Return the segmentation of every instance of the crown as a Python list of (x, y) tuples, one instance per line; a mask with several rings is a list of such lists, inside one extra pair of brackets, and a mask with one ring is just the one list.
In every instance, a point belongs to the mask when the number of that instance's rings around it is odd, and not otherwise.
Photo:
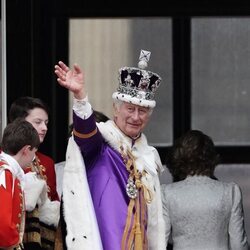
[(153, 108), (155, 107), (156, 103), (154, 99), (155, 93), (159, 86), (161, 81), (161, 77), (157, 74), (150, 71), (145, 70), (148, 64), (150, 58), (151, 52), (149, 51), (141, 50), (139, 58), (138, 68), (134, 67), (124, 67), (120, 68), (119, 73), (119, 85), (117, 91), (113, 93), (112, 97), (123, 101), (142, 106)]

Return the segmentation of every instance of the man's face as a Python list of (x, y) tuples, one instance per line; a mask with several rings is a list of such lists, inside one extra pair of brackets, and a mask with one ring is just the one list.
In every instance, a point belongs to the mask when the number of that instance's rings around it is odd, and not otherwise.
[(116, 124), (123, 133), (132, 138), (135, 138), (141, 133), (148, 122), (150, 115), (150, 109), (145, 107), (140, 106), (124, 102), (122, 102), (121, 105), (116, 105), (114, 108), (114, 120)]
[(48, 126), (48, 115), (43, 109), (39, 108), (35, 108), (31, 110), (30, 111), (28, 116), (26, 116), (25, 120), (31, 123), (36, 130), (37, 130), (41, 144), (43, 142), (46, 135), (48, 129), (47, 124)]

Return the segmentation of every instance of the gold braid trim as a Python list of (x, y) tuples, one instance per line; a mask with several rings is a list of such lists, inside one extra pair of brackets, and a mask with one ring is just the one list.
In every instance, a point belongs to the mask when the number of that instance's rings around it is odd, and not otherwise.
[(37, 173), (39, 177), (40, 178), (46, 181), (47, 181), (46, 170), (45, 166), (42, 165), (40, 160), (36, 154), (36, 156), (34, 160), (33, 160), (31, 168), (32, 168), (32, 171)]
[(130, 151), (128, 151), (127, 154), (129, 158), (128, 165), (126, 163), (126, 167), (129, 172), (130, 172), (130, 176), (128, 177), (132, 177), (135, 181), (135, 184), (138, 190), (142, 189), (143, 191), (143, 196), (147, 204), (151, 203), (153, 198), (153, 195), (151, 190), (147, 188), (145, 184), (142, 183), (141, 178), (146, 173), (145, 171), (142, 173), (139, 172), (136, 167), (134, 157)]
[[(144, 206), (141, 207), (141, 212), (142, 224), (147, 226), (147, 220), (146, 215), (147, 217), (146, 207)], [(148, 243), (146, 233), (146, 229), (145, 231), (143, 226), (142, 230), (143, 228), (142, 233), (142, 242), (144, 242), (144, 249), (148, 249)], [(141, 193), (140, 194), (140, 199), (144, 199), (143, 195), (145, 194)]]
[(136, 216), (135, 220), (136, 220), (135, 230), (134, 235), (135, 233), (135, 242), (134, 249), (137, 250), (143, 250), (143, 245), (142, 230), (145, 228), (141, 228), (140, 219), (140, 204), (139, 197), (137, 197), (136, 200), (136, 213), (135, 217)]
[(35, 158), (27, 168), (28, 169), (37, 174), (38, 178), (45, 180), (47, 185), (47, 190), (48, 194), (50, 192), (50, 188), (47, 183), (47, 179), (46, 170), (45, 166), (41, 164), (41, 162), (38, 156), (36, 154)]
[[(126, 224), (123, 235), (122, 242), (122, 248), (120, 249), (131, 249), (131, 246), (133, 238), (131, 238), (132, 236), (132, 234), (129, 235), (128, 243), (127, 243), (129, 246), (130, 247), (126, 247), (127, 238), (128, 238), (129, 228), (131, 227), (132, 217), (132, 212), (135, 204), (135, 200), (133, 199), (131, 199), (128, 207), (128, 214), (126, 222)], [(134, 223), (133, 226), (132, 228), (134, 228)]]
[(92, 132), (85, 134), (77, 132), (74, 128), (73, 130), (73, 134), (78, 137), (84, 139), (89, 138), (96, 134), (97, 132), (97, 128), (95, 128)]
[[(144, 223), (146, 223), (145, 219), (143, 225), (141, 225), (140, 217), (145, 218), (145, 211), (144, 206), (152, 201), (152, 192), (141, 182), (141, 178), (145, 172), (141, 173), (137, 170), (134, 157), (129, 150), (125, 155), (122, 146), (121, 149), (121, 153), (125, 163), (126, 167), (130, 174), (129, 178), (134, 180), (138, 193), (137, 197), (133, 200), (131, 197), (128, 208), (128, 213), (122, 239), (122, 250), (130, 249), (134, 246), (133, 250), (141, 250), (145, 249), (145, 245), (147, 245), (147, 240)], [(140, 197), (140, 189), (142, 193), (141, 200)], [(132, 220), (133, 215), (133, 211), (135, 211), (134, 218)], [(142, 217), (141, 215), (142, 212)], [(132, 228), (131, 226), (132, 223)]]
[[(23, 248), (23, 242), (22, 244), (25, 227), (25, 217), (26, 219), (25, 205), (24, 194), (21, 188), (20, 180), (17, 178), (12, 174), (13, 182), (13, 189), (15, 193), (15, 180), (17, 184), (17, 185), (20, 190), (20, 199), (21, 215), (20, 224), (16, 224), (16, 227), (19, 234), (19, 243), (7, 249), (22, 250)], [(2, 160), (0, 162), (0, 171), (1, 169), (5, 170), (6, 166), (10, 166), (9, 165), (6, 161)], [(2, 250), (2, 249), (1, 247), (0, 250)]]
[(34, 230), (34, 228), (38, 230), (39, 228), (39, 216), (38, 207), (36, 207), (33, 211), (27, 212), (26, 211), (26, 215), (25, 232), (23, 238), (23, 243), (27, 244), (28, 243), (38, 243), (41, 247), (41, 237), (40, 232)]

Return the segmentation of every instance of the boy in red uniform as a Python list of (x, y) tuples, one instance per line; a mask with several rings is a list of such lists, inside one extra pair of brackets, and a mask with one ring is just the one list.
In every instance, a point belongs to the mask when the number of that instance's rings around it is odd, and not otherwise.
[(39, 136), (37, 132), (30, 123), (24, 120), (19, 120), (19, 119), (7, 125), (3, 134), (1, 147), (2, 151), (0, 155), (0, 233), (0, 249), (21, 249), (22, 239), (25, 223), (25, 205), (23, 193), (25, 182), (25, 177), (24, 170), (27, 165), (31, 163), (40, 144)]
[[(25, 169), (25, 173), (28, 174), (29, 179), (27, 188), (28, 192), (25, 192), (27, 202), (28, 195), (32, 204), (31, 206), (26, 206), (26, 216), (25, 231), (23, 239), (25, 250), (30, 250), (37, 249), (35, 250), (47, 249), (51, 250), (54, 249), (54, 245), (56, 230), (59, 219), (59, 213), (60, 203), (56, 188), (56, 179), (54, 163), (53, 159), (47, 155), (37, 151), (34, 159), (30, 165)], [(39, 135), (40, 143), (43, 143), (48, 131), (49, 113), (49, 108), (46, 103), (41, 100), (41, 99), (28, 96), (23, 96), (15, 100), (11, 105), (8, 116), (10, 123), (16, 119), (21, 118), (31, 123)], [(30, 192), (40, 188), (40, 184), (39, 180), (45, 180), (47, 187), (47, 196), (46, 201), (39, 209), (39, 192)]]
[[(40, 139), (40, 143), (43, 143), (47, 134), (48, 129), (49, 117), (49, 108), (45, 102), (41, 99), (28, 96), (24, 96), (18, 98), (12, 103), (9, 111), (8, 118), (10, 122), (20, 118), (24, 119), (32, 124), (35, 129), (36, 129)], [(26, 173), (31, 171), (36, 172), (40, 177), (42, 179), (46, 180), (48, 187), (48, 195), (51, 201), (59, 200), (56, 188), (56, 179), (54, 162), (52, 158), (44, 154), (39, 151), (36, 152), (36, 157), (32, 164), (25, 171)]]

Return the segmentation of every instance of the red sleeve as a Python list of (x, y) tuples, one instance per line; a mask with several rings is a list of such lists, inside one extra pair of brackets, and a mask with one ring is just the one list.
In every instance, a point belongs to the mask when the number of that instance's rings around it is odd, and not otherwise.
[[(20, 198), (22, 194), (20, 189), (19, 194), (18, 192), (19, 199), (16, 199), (14, 195), (15, 190), (16, 186), (13, 190), (13, 178), (12, 173), (8, 170), (3, 170), (3, 175), (5, 175), (5, 180), (6, 186), (5, 188), (2, 184), (0, 187), (0, 243), (0, 248), (9, 247), (16, 245), (19, 243), (19, 232), (17, 227), (18, 223), (17, 219), (20, 211), (21, 204), (21, 200)], [(16, 180), (14, 185), (18, 185), (17, 181)]]
[(49, 193), (48, 194), (52, 201), (57, 200), (59, 201), (59, 198), (56, 187), (56, 182), (55, 165), (53, 159), (48, 156), (43, 154), (39, 152), (37, 152), (37, 155), (40, 160), (40, 164), (42, 164), (45, 168), (45, 174), (47, 178), (47, 183), (50, 189)]

